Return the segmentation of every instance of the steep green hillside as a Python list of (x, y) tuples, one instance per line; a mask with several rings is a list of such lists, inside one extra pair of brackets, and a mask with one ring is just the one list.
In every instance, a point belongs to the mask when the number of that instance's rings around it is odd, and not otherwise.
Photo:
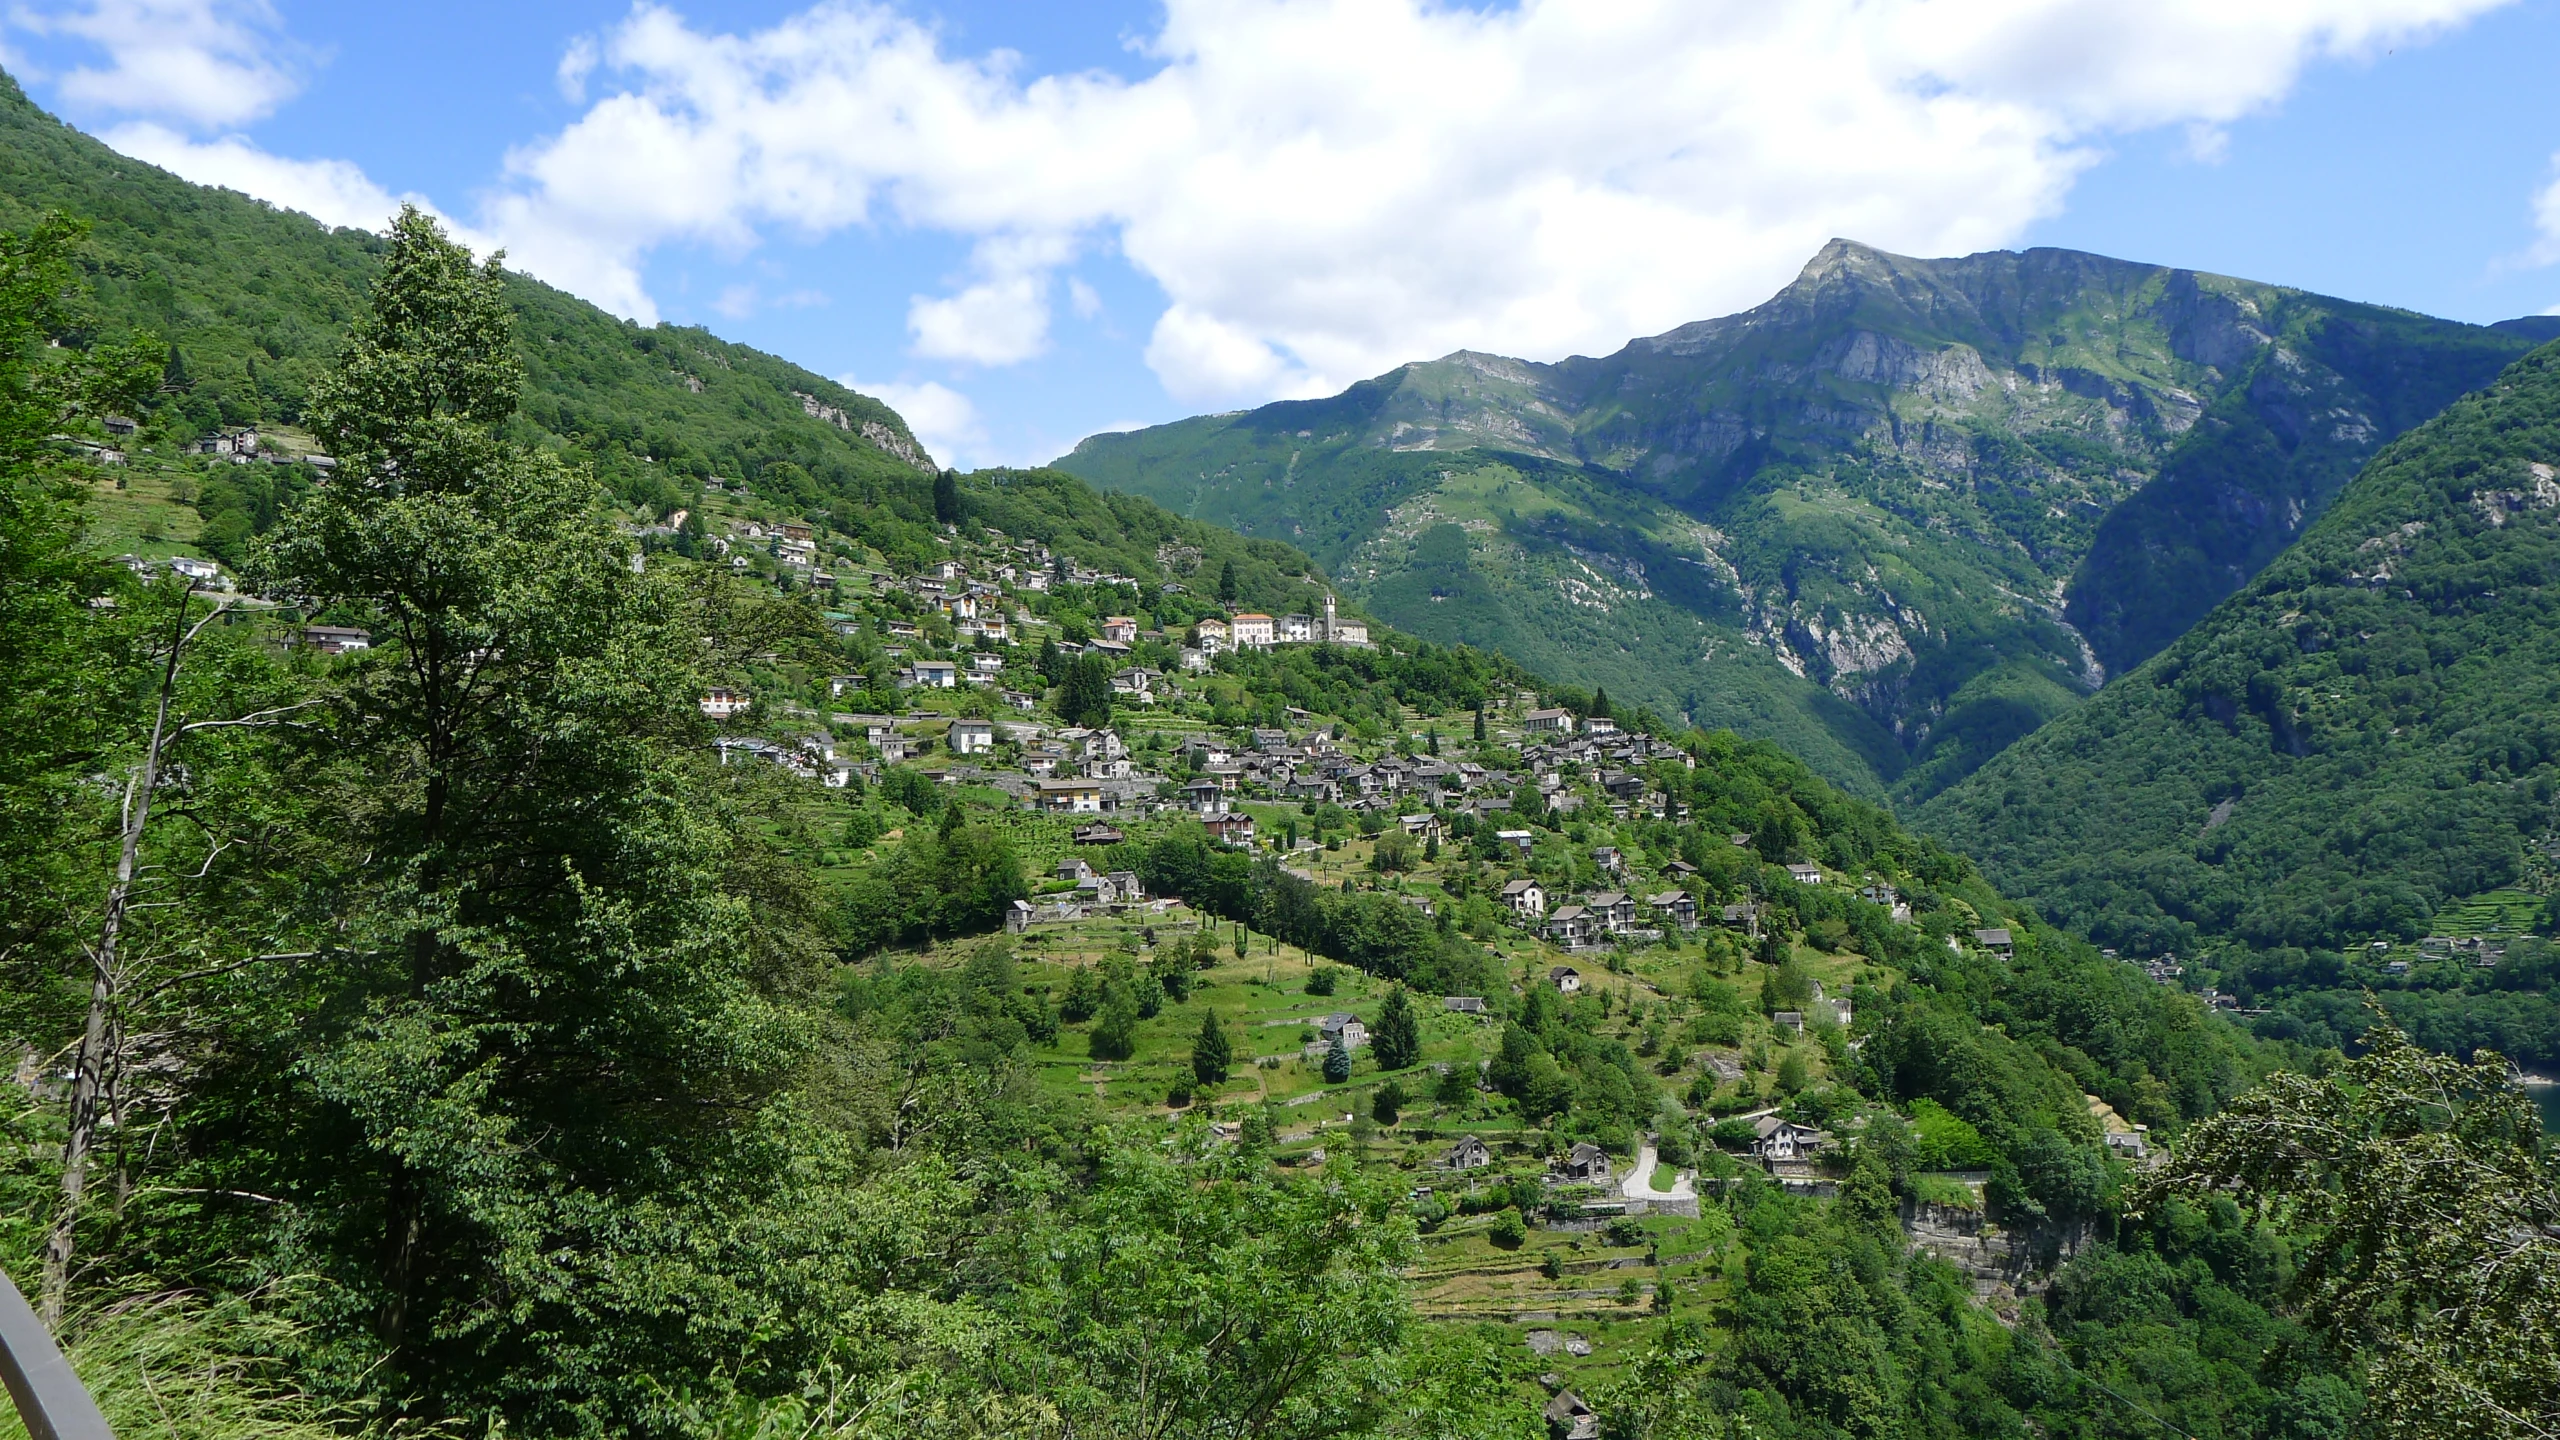
[[(90, 290), (66, 341), (147, 331), (172, 344), (171, 395), (138, 443), (174, 447), (217, 427), (298, 422), (313, 379), (333, 360), (348, 320), (360, 309), (384, 242), (369, 232), (330, 229), (234, 192), (198, 186), (119, 154), (37, 109), (10, 78), (0, 74), (0, 227), (23, 230), (48, 209), (85, 220), (93, 227), (83, 264)], [(932, 462), (894, 411), (816, 374), (693, 328), (634, 326), (535, 280), (511, 275), (508, 286), (528, 375), (517, 438), (562, 449), (588, 462), (624, 500), (663, 512), (682, 503), (688, 488), (713, 475), (744, 482), (797, 510), (930, 521)], [(273, 515), (273, 497), (251, 494), (238, 504)]]
[[(2560, 1058), (2560, 1018), (2549, 1014), (2547, 955), (2519, 938), (2502, 965), (2483, 954), (2402, 949), (2400, 941), (2515, 931), (2554, 884), (2555, 800), (2560, 791), (2560, 439), (2560, 346), (2535, 353), (2385, 451), (2293, 548), (2163, 654), (1920, 810), (1921, 822), (2061, 920), (2130, 950), (2204, 952), (2236, 989), (2279, 994), (2369, 983), (2410, 992), (2409, 1007), (2432, 1013), (2448, 993), (2478, 997), (2433, 1040)], [(2522, 886), (2505, 909), (2492, 893)]]
[[(2225, 594), (2294, 533), (2374, 448), (2530, 347), (2528, 338), (2218, 277), (2052, 250), (1915, 261), (1835, 241), (1783, 292), (1756, 310), (1638, 341), (1613, 356), (1543, 365), (1466, 352), (1394, 371), (1335, 396), (1086, 440), (1060, 466), (1183, 512), (1301, 544), (1396, 624), (1426, 636), (1496, 645), (1558, 675), (1782, 742), (1852, 789), (1920, 799), (1960, 777), (2190, 621), (2192, 596)], [(2235, 519), (2190, 500), (2112, 520), (2157, 475), (2216, 504), (2273, 496)], [(2154, 571), (2201, 554), (2170, 593)]]

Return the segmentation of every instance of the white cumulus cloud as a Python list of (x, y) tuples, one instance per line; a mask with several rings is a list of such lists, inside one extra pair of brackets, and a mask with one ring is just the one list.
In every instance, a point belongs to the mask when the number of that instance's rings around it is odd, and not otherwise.
[[(2538, 267), (2560, 263), (2560, 154), (2555, 154), (2551, 159), (2550, 180), (2532, 197), (2531, 210), (2537, 238), (2524, 257), (2527, 263)], [(2553, 313), (2560, 313), (2560, 307), (2554, 307)]]
[[(344, 158), (298, 159), (275, 155), (231, 127), (255, 121), (300, 91), (303, 48), (289, 37), (266, 0), (84, 0), (75, 4), (16, 9), (2, 23), (21, 32), (78, 41), (101, 57), (52, 78), (63, 97), (73, 105), (133, 117), (105, 128), (99, 137), (115, 150), (199, 183), (233, 189), (331, 225), (381, 230), (404, 202), (436, 210), (422, 195), (392, 193)], [(482, 252), (495, 247), (492, 237), (443, 217), (458, 238)]]
[(200, 183), (240, 191), (284, 208), (305, 213), (327, 225), (381, 230), (402, 201), (366, 176), (359, 166), (344, 160), (295, 160), (272, 155), (237, 134), (200, 142), (159, 124), (139, 122), (110, 128), (100, 137), (117, 151)]
[(130, 115), (149, 115), (193, 126), (233, 126), (262, 117), (300, 90), (300, 49), (286, 38), (273, 7), (264, 0), (85, 0), (79, 4), (17, 7), (8, 15), (9, 26), (35, 34), (79, 40), (103, 52), (103, 63), (84, 64), (54, 77), (57, 90), (70, 104)]
[[(2000, 246), (2055, 209), (2114, 133), (2182, 126), (2198, 160), (2216, 159), (2230, 122), (2280, 102), (2311, 64), (2362, 61), (2455, 27), (2503, 0), (1795, 0), (1529, 0), (1481, 11), (1431, 0), (1169, 0), (1141, 77), (1031, 73), (1017, 55), (952, 53), (933, 28), (870, 0), (829, 0), (758, 31), (728, 32), (645, 0), (622, 22), (565, 46), (556, 79), (582, 116), (510, 152), (474, 238), (504, 237), (514, 264), (645, 323), (658, 318), (643, 270), (656, 247), (696, 243), (736, 257), (776, 232), (809, 240), (855, 226), (895, 226), (964, 240), (968, 267), (907, 310), (916, 355), (978, 367), (1018, 363), (1045, 352), (1062, 269), (1082, 253), (1115, 252), (1165, 294), (1145, 353), (1171, 394), (1205, 404), (1324, 392), (1407, 359), (1469, 346), (1540, 358), (1611, 350), (1628, 337), (1754, 304), (1835, 234), (1921, 255)], [(346, 161), (277, 158), (233, 133), (295, 92), (298, 57), (266, 0), (65, 0), (10, 11), (7, 27), (87, 41), (105, 58), (57, 77), (66, 98), (135, 118), (111, 133), (131, 154), (340, 223), (378, 224), (396, 198)], [(2560, 193), (2537, 201), (2548, 252), (2560, 258)], [(1096, 297), (1066, 276), (1069, 306), (1089, 315)], [(729, 309), (773, 303), (740, 291)]]
[(1420, 0), (1170, 0), (1144, 78), (1026, 73), (1017, 56), (948, 54), (934, 31), (882, 6), (845, 0), (749, 33), (724, 33), (652, 3), (571, 53), (570, 71), (600, 96), (577, 121), (511, 156), (508, 185), (488, 220), (535, 270), (629, 313), (649, 315), (641, 258), (672, 241), (745, 248), (762, 235), (889, 223), (976, 242), (975, 272), (910, 306), (914, 348), (924, 356), (996, 366), (1044, 349), (1056, 268), (1084, 247), (1114, 249), (1167, 295), (1146, 354), (1172, 393), (1197, 402), (1322, 392), (1402, 360), (1468, 346), (1544, 358), (1591, 351), (1760, 300), (1834, 234), (1924, 255), (1998, 246), (2057, 208), (2106, 135), (2164, 125), (2191, 127), (2207, 157), (2220, 126), (2281, 100), (2309, 64), (2362, 60), (2460, 24), (2500, 0), (2161, 0), (2134, 7), (2108, 0), (1675, 0), (1531, 0), (1482, 12)]
[(989, 440), (974, 402), (966, 395), (938, 382), (911, 383), (866, 381), (847, 375), (837, 377), (838, 384), (885, 402), (905, 420), (918, 441), (944, 466), (980, 464)]

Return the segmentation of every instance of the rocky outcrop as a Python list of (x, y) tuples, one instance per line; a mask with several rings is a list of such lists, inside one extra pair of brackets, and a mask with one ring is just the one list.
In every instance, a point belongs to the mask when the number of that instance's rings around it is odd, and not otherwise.
[(805, 392), (793, 391), (805, 414), (844, 431), (857, 434), (883, 452), (927, 474), (937, 473), (938, 468), (929, 456), (904, 432), (878, 419), (865, 419), (857, 422), (842, 408), (825, 402)]

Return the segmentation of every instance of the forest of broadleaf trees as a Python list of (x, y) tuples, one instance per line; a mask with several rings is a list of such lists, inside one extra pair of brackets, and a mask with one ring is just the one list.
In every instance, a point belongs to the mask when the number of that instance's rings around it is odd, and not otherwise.
[[(849, 891), (824, 885), (782, 844), (771, 777), (714, 763), (694, 700), (704, 675), (787, 629), (745, 581), (681, 564), (630, 569), (593, 475), (502, 438), (522, 376), (501, 278), (412, 212), (394, 225), (370, 297), (306, 411), (341, 467), (243, 545), (245, 587), (298, 613), (360, 616), (378, 643), (337, 661), (274, 645), (266, 613), (107, 563), (83, 546), (81, 461), (57, 438), (151, 405), (167, 367), (148, 336), (58, 346), (82, 229), (59, 218), (0, 240), (0, 1021), (17, 1063), (0, 1160), (0, 1267), (25, 1286), (124, 1436), (408, 1433), (693, 1436), (1522, 1436), (1543, 1434), (1533, 1362), (1510, 1332), (1416, 1321), (1401, 1288), (1418, 1224), (1402, 1188), (1351, 1165), (1278, 1170), (1256, 1125), (1215, 1144), (1202, 1120), (1114, 1124), (1033, 1084), (1024, 1057), (1051, 1013), (985, 931), (1022, 877), (1001, 832), (966, 804), (914, 793), (903, 848)], [(1929, 1135), (1879, 1121), (1851, 1148), (1834, 1201), (1746, 1179), (1711, 1204), (1739, 1246), (1717, 1324), (1679, 1324), (1592, 1397), (1612, 1436), (2547, 1436), (2560, 1421), (2560, 1203), (2536, 1118), (2499, 1069), (2421, 1054), (2379, 1024), (2357, 1058), (2257, 1042), (2002, 899), (1970, 868), (1766, 746), (1692, 733), (1696, 769), (1664, 775), (1696, 813), (1698, 863), (1740, 864), (1723, 830), (1899, 879), (1921, 922), (1901, 928), (1808, 890), (1772, 911), (1772, 925), (1845, 928), (1905, 980), (1861, 993), (1833, 1083), (1970, 1127), (2004, 1224), (2076, 1248), (2049, 1290), (2004, 1322), (1951, 1267), (1907, 1249), (1898, 1216)], [(1272, 865), (1176, 836), (1116, 856), (1161, 891), (1389, 979), (1481, 985), (1481, 955), (1390, 903), (1314, 889)], [(1558, 1133), (1644, 1121), (1658, 1102), (1624, 1048), (1542, 993), (1508, 1017), (1497, 1076)], [(1294, 692), (1479, 684), (1491, 669), (1384, 652), (1356, 682), (1269, 667)], [(2176, 1161), (2135, 1176), (2095, 1147), (2084, 1091), (2177, 1137)], [(1959, 926), (2005, 920), (2020, 933), (2014, 958), (1945, 946)], [(880, 946), (929, 936), (960, 943), (959, 964)]]

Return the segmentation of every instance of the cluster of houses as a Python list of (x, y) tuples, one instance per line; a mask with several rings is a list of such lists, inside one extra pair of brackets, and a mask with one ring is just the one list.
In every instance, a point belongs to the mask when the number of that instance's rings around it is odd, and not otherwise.
[[(288, 450), (269, 447), (255, 426), (218, 431), (197, 441), (194, 448), (197, 454), (226, 458), (234, 464), (261, 462), (272, 464), (303, 464), (325, 473), (335, 468), (335, 458), (320, 454), (294, 454)], [(113, 435), (128, 435), (134, 433), (136, 422), (121, 416), (105, 417), (105, 426)]]
[[(948, 620), (959, 645), (1015, 645), (1042, 622), (1018, 603), (1021, 595), (1046, 593), (1055, 584), (1141, 588), (1138, 578), (1088, 567), (1034, 540), (1017, 542), (990, 529), (995, 552), (974, 565), (956, 558), (939, 562), (916, 576), (900, 577), (839, 561), (831, 568), (810, 525), (794, 521), (772, 523), (742, 522), (711, 542), (739, 571), (751, 568), (750, 551), (761, 551), (812, 588), (842, 592), (858, 586), (877, 597), (903, 596), (917, 612), (935, 612)], [(1145, 629), (1133, 616), (1107, 616), (1080, 649), (1124, 661), (1142, 639), (1176, 646), (1183, 669), (1206, 672), (1219, 652), (1299, 643), (1362, 646), (1370, 644), (1366, 622), (1339, 616), (1337, 599), (1328, 592), (1321, 615), (1246, 612), (1204, 619), (1186, 631)], [(984, 683), (1003, 668), (1001, 661), (978, 666), (919, 659), (899, 675), (901, 685), (946, 689), (960, 683)], [(1140, 704), (1152, 703), (1159, 675), (1124, 665), (1114, 677), (1114, 688)], [(892, 614), (881, 623), (894, 651), (922, 636), (916, 621)], [(1168, 565), (1200, 559), (1195, 549), (1168, 545), (1158, 554)], [(830, 616), (848, 634), (861, 625), (854, 615)], [(1180, 594), (1178, 582), (1154, 587)]]

